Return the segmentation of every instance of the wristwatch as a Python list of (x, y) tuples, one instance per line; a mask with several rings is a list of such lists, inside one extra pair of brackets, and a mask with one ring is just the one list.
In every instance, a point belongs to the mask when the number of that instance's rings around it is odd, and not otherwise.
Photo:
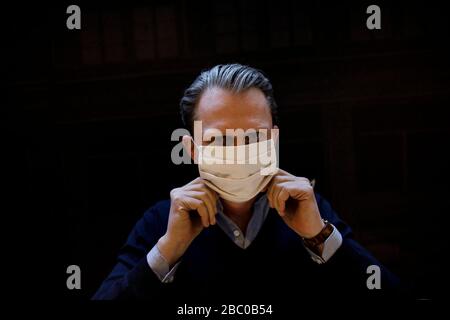
[(315, 252), (320, 250), (319, 246), (320, 247), (327, 239), (333, 231), (334, 229), (333, 225), (331, 224), (326, 220), (324, 220), (325, 225), (321, 231), (315, 236), (311, 238), (303, 238), (303, 241), (306, 246)]

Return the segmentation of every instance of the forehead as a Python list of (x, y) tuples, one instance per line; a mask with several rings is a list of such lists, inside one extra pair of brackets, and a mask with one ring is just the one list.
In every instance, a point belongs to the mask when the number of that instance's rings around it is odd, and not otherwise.
[(245, 130), (252, 128), (256, 129), (261, 128), (272, 128), (272, 118), (268, 101), (263, 92), (257, 88), (251, 88), (239, 93), (234, 93), (228, 90), (214, 87), (205, 90), (201, 96), (197, 105), (195, 115), (195, 120), (202, 120), (203, 130), (214, 128), (225, 132), (225, 129), (235, 129), (240, 128)]

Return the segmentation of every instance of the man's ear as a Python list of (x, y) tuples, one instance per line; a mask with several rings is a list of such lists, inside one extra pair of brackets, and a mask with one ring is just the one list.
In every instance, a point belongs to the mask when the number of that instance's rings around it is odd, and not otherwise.
[(189, 135), (184, 135), (182, 138), (182, 143), (184, 148), (188, 154), (191, 159), (195, 161), (193, 162), (196, 163), (195, 156), (196, 156), (195, 147), (192, 137)]
[(274, 141), (276, 143), (278, 142), (279, 134), (279, 127), (276, 125), (274, 125), (273, 128), (275, 130), (270, 131), (272, 132), (272, 136), (271, 137)]

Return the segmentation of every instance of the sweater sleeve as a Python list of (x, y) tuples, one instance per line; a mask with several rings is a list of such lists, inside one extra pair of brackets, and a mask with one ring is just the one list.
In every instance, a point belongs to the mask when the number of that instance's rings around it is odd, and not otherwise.
[(118, 256), (116, 265), (95, 294), (92, 299), (97, 300), (130, 299), (138, 300), (143, 299), (147, 300), (162, 296), (170, 284), (166, 284), (162, 283), (150, 267), (147, 260), (147, 254), (165, 232), (167, 225), (168, 213), (170, 204), (166, 201), (158, 203), (154, 206), (146, 211), (144, 215), (136, 224), (134, 228), (131, 232), (126, 242), (121, 249)]
[[(348, 290), (369, 295), (383, 295), (384, 293), (395, 294), (403, 293), (404, 288), (400, 284), (400, 280), (384, 266), (366, 249), (355, 240), (351, 229), (337, 214), (332, 208), (328, 201), (316, 194), (316, 197), (322, 218), (327, 220), (335, 226), (340, 232), (342, 236), (342, 244), (332, 257), (325, 263), (319, 266), (326, 277), (336, 282), (343, 281), (341, 284)], [(367, 283), (371, 274), (369, 266), (374, 266), (380, 270), (381, 289), (369, 289)]]

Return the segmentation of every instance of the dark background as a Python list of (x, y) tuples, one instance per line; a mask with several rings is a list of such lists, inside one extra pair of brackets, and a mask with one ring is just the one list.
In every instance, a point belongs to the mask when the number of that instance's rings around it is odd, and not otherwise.
[[(30, 252), (47, 273), (43, 282), (56, 280), (56, 289), (50, 293), (52, 297), (89, 298), (114, 266), (117, 252), (135, 223), (147, 208), (158, 200), (167, 198), (171, 189), (186, 183), (195, 177), (196, 168), (172, 165), (169, 152), (176, 143), (170, 141), (172, 130), (181, 127), (178, 111), (178, 103), (183, 91), (202, 70), (219, 63), (239, 62), (262, 69), (272, 81), (280, 111), (281, 147), (281, 167), (293, 174), (317, 179), (316, 187), (353, 228), (357, 239), (403, 279), (415, 283), (417, 298), (432, 298), (439, 295), (447, 249), (449, 173), (449, 109), (450, 87), (448, 11), (429, 2), (395, 1), (395, 5), (380, 1), (374, 3), (381, 7), (382, 30), (367, 30), (366, 25), (368, 2), (337, 1), (333, 4), (320, 1), (148, 1), (144, 6), (127, 1), (120, 6), (80, 3), (82, 30), (67, 30), (67, 5), (20, 7), (5, 13), (11, 16), (8, 50), (12, 55), (8, 68), (6, 89), (10, 98), (3, 109), (2, 123), (7, 127), (6, 146), (11, 148), (14, 178), (10, 189), (19, 192), (7, 214), (16, 222), (3, 226), (14, 234), (7, 243), (18, 243), (28, 229), (34, 230), (15, 253)], [(82, 272), (82, 291), (70, 291), (65, 288), (66, 268), (72, 264), (80, 265)]]

